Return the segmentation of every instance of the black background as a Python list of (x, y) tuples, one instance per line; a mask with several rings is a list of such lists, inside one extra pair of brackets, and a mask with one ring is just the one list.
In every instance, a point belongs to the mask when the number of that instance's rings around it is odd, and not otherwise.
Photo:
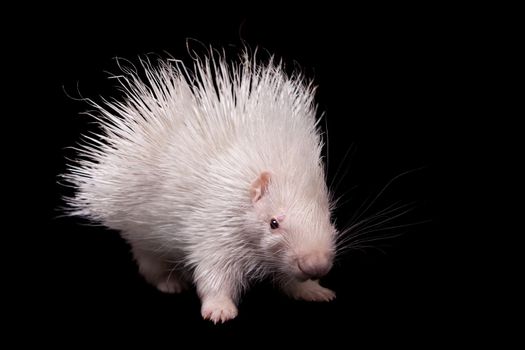
[[(178, 10), (157, 8), (153, 11), (107, 11), (103, 9), (79, 8), (30, 21), (28, 40), (20, 40), (26, 69), (32, 76), (31, 91), (34, 103), (27, 107), (34, 143), (26, 159), (30, 159), (33, 179), (26, 189), (39, 194), (30, 203), (37, 209), (34, 218), (20, 220), (22, 227), (33, 227), (37, 249), (45, 257), (29, 263), (38, 265), (39, 277), (26, 301), (35, 306), (23, 324), (36, 324), (46, 339), (93, 339), (109, 334), (128, 339), (145, 338), (170, 342), (174, 345), (192, 330), (200, 336), (191, 338), (198, 344), (207, 339), (249, 337), (252, 342), (273, 340), (283, 336), (291, 341), (345, 341), (348, 346), (358, 340), (373, 342), (400, 340), (404, 343), (433, 344), (462, 329), (460, 314), (450, 312), (451, 304), (462, 300), (455, 280), (449, 273), (452, 256), (449, 241), (455, 233), (443, 224), (440, 200), (445, 190), (441, 157), (449, 141), (450, 107), (458, 97), (457, 85), (462, 82), (451, 78), (464, 64), (463, 53), (468, 41), (468, 31), (459, 31), (453, 13), (446, 16), (429, 9), (377, 8), (370, 9), (308, 9), (304, 12), (246, 11), (241, 14), (216, 10), (204, 16), (197, 10)], [(113, 57), (122, 57), (136, 62), (139, 55), (166, 52), (189, 63), (186, 44), (188, 38), (216, 47), (227, 47), (233, 53), (244, 44), (263, 48), (283, 59), (290, 66), (298, 65), (317, 85), (319, 110), (326, 112), (329, 140), (329, 179), (333, 178), (340, 163), (344, 161), (340, 175), (348, 169), (337, 194), (349, 193), (350, 204), (336, 212), (337, 223), (342, 228), (365, 200), (372, 198), (394, 177), (408, 170), (418, 169), (396, 180), (377, 200), (370, 214), (397, 201), (416, 204), (412, 212), (395, 221), (397, 225), (427, 221), (425, 223), (385, 232), (402, 236), (373, 243), (374, 248), (350, 251), (343, 255), (323, 284), (335, 290), (338, 298), (334, 302), (317, 304), (289, 300), (264, 282), (245, 293), (239, 307), (239, 316), (228, 324), (216, 326), (201, 320), (199, 300), (193, 291), (177, 296), (163, 295), (141, 280), (127, 247), (117, 233), (87, 225), (79, 220), (59, 217), (60, 196), (69, 191), (57, 184), (57, 177), (65, 168), (65, 157), (74, 157), (74, 153), (66, 148), (78, 141), (81, 133), (93, 127), (85, 116), (79, 115), (89, 106), (68, 96), (82, 97), (118, 96), (114, 81), (108, 80), (106, 71), (119, 72)], [(352, 145), (355, 150), (349, 158), (343, 158)]]

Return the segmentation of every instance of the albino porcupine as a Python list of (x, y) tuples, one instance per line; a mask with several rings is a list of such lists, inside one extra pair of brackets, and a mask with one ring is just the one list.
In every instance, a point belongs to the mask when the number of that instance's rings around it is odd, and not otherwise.
[(268, 276), (274, 278), (285, 293), (294, 298), (315, 301), (327, 301), (336, 297), (333, 292), (319, 285), (317, 279), (330, 271), (335, 252), (336, 230), (330, 221), (331, 199), (326, 185), (322, 155), (322, 140), (318, 125), (313, 87), (299, 74), (288, 75), (281, 64), (270, 59), (268, 63), (260, 63), (246, 54), (236, 63), (227, 63), (223, 57), (208, 56), (194, 61), (193, 69), (187, 69), (181, 62), (173, 60), (159, 61), (155, 66), (143, 59), (140, 72), (127, 68), (118, 78), (125, 96), (122, 100), (105, 100), (101, 104), (90, 101), (95, 110), (92, 114), (102, 129), (96, 136), (86, 136), (86, 140), (79, 148), (79, 160), (69, 166), (65, 179), (77, 189), (75, 195), (67, 199), (71, 214), (81, 216), (119, 231), (130, 244), (140, 272), (146, 280), (163, 292), (179, 293), (188, 282), (195, 284), (202, 303), (202, 317), (221, 323), (237, 316), (237, 299), (250, 282)]

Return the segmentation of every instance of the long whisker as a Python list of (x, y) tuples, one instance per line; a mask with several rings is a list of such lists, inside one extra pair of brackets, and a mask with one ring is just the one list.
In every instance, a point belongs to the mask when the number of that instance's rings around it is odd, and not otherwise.
[(343, 207), (348, 203), (350, 202), (350, 198), (343, 199), (345, 198), (343, 197), (349, 196), (350, 193), (354, 190), (360, 186), (356, 185), (355, 185), (343, 193), (338, 197), (332, 201), (331, 206), (332, 206), (332, 210)]
[(430, 220), (424, 220), (412, 223), (405, 224), (393, 226), (378, 228), (373, 230), (369, 230), (363, 233), (379, 232), (378, 231), (390, 230), (407, 227), (423, 224), (425, 224), (431, 222), (432, 220), (428, 219)]
[(333, 184), (334, 184), (335, 179), (336, 180), (339, 173), (343, 167), (349, 154), (352, 153), (352, 156), (355, 152), (355, 148), (356, 148), (354, 143), (352, 143), (349, 148), (346, 152), (335, 173), (329, 186), (328, 186), (331, 192), (336, 193), (339, 186), (342, 181), (348, 172), (350, 166), (346, 166), (346, 168), (344, 174), (337, 182), (334, 188)]
[[(347, 227), (341, 231), (339, 235), (342, 236), (346, 235), (350, 231), (354, 230), (360, 226), (365, 224), (372, 223), (376, 220), (399, 211), (408, 207), (414, 206), (415, 202), (408, 203), (397, 207), (394, 207), (400, 203), (396, 202), (397, 203), (392, 204), (367, 218), (361, 220), (357, 222), (349, 223)], [(412, 207), (411, 210), (412, 210), (416, 207)]]
[(363, 202), (363, 205), (359, 208), (351, 219), (356, 221), (360, 218), (375, 204), (378, 199), (389, 187), (392, 183), (398, 179), (403, 176), (425, 168), (426, 167), (420, 167), (414, 169), (408, 170), (399, 174), (391, 179), (379, 192), (371, 202), (367, 205), (365, 209), (360, 212), (359, 212), (366, 202), (367, 201)]
[[(398, 228), (405, 227), (417, 224), (417, 223), (400, 225), (388, 227), (384, 227), (374, 228), (375, 227), (383, 225), (393, 220), (397, 217), (401, 216), (413, 209), (410, 209), (393, 217), (389, 217), (377, 223), (365, 226), (356, 231), (351, 234), (346, 236), (342, 239), (337, 242), (337, 246), (343, 246), (349, 243), (354, 242), (362, 237), (374, 232), (378, 232), (385, 231), (389, 229), (394, 229)], [(418, 222), (419, 223), (423, 222)]]
[[(414, 210), (414, 206), (409, 208), (393, 216), (386, 217), (386, 218), (376, 223), (371, 223), (368, 225), (363, 227), (367, 229), (370, 228), (389, 222)], [(358, 226), (359, 222), (358, 224), (352, 226), (350, 229), (351, 230)], [(377, 217), (378, 218), (383, 217), (389, 214), (383, 214)]]

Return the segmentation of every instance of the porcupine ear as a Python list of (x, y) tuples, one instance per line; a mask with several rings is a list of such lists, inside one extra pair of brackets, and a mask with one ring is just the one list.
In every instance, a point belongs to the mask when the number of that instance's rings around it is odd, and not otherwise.
[(252, 183), (251, 190), (251, 195), (252, 203), (256, 203), (258, 201), (264, 196), (267, 191), (271, 176), (272, 175), (268, 172), (266, 171), (261, 173), (257, 179)]

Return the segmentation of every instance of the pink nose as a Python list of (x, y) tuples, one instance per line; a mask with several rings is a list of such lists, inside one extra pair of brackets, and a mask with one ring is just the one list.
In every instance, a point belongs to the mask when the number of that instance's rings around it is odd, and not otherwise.
[(300, 270), (310, 278), (315, 279), (319, 278), (327, 274), (330, 270), (332, 266), (332, 261), (331, 254), (318, 254), (310, 254), (302, 256), (298, 260), (298, 266)]

